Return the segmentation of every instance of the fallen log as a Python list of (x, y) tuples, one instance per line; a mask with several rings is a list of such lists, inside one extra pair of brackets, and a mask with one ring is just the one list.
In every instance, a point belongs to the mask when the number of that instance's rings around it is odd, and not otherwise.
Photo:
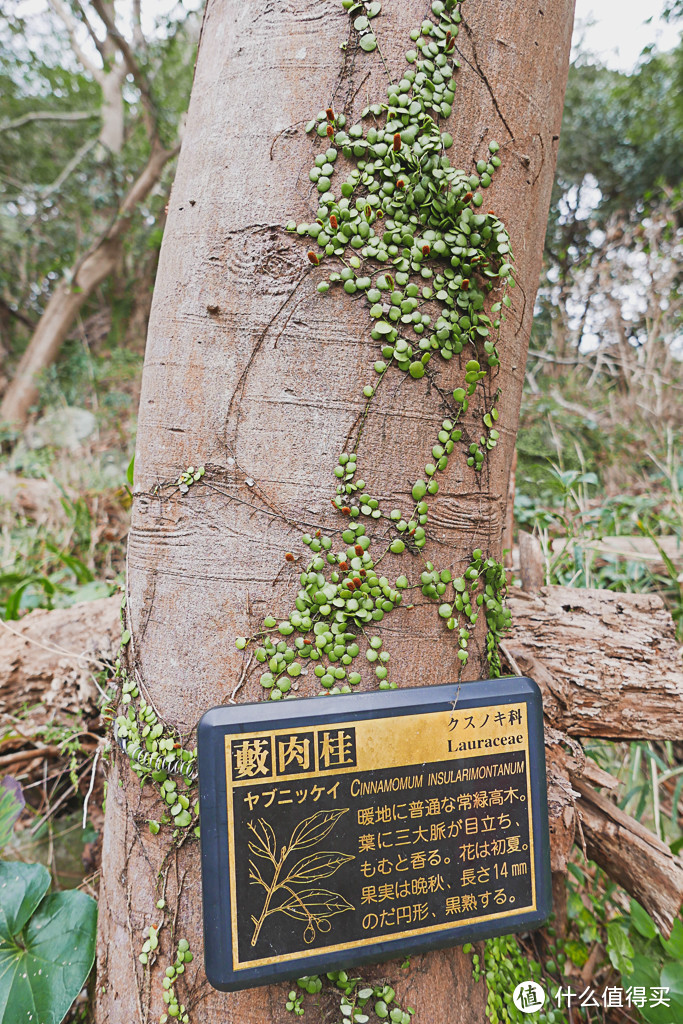
[(565, 879), (570, 852), (574, 843), (580, 846), (588, 858), (594, 861), (648, 911), (664, 935), (668, 937), (683, 900), (683, 861), (672, 854), (668, 846), (637, 820), (619, 809), (607, 796), (597, 792), (597, 788), (615, 790), (619, 781), (588, 758), (577, 741), (546, 725), (545, 733), (548, 789), (548, 808), (554, 909), (558, 931), (564, 932), (566, 892)]
[[(646, 908), (666, 935), (683, 900), (683, 865), (655, 835), (593, 788), (612, 789), (618, 782), (586, 757), (575, 735), (618, 739), (679, 739), (683, 694), (683, 667), (670, 616), (657, 595), (627, 595), (559, 587), (542, 587), (535, 596), (513, 589), (509, 596), (514, 628), (505, 645), (514, 669), (536, 678), (544, 697), (551, 860), (560, 928), (565, 869), (574, 841), (585, 845), (586, 853)], [(0, 623), (0, 716), (27, 700), (36, 701), (38, 713), (49, 711), (44, 700), (65, 701), (67, 708), (78, 706), (84, 694), (96, 695), (91, 674), (115, 656), (120, 631), (119, 598), (115, 597), (52, 612), (33, 612), (17, 623)], [(41, 756), (34, 746), (31, 757)]]
[(100, 716), (101, 695), (97, 685), (97, 675), (110, 666), (116, 656), (120, 637), (119, 596), (51, 611), (37, 610), (18, 621), (0, 621), (0, 773), (7, 771), (18, 773), (23, 783), (40, 778), (46, 761), (69, 764), (68, 745), (49, 742), (60, 725), (62, 734), (76, 740), (82, 757), (93, 751), (104, 732), (104, 723)]
[(586, 846), (587, 856), (594, 861), (615, 881), (634, 897), (649, 913), (663, 934), (668, 937), (683, 901), (683, 862), (672, 854), (668, 846), (635, 819), (621, 811), (614, 803), (580, 778), (572, 778), (581, 796), (577, 809)]
[(17, 621), (0, 621), (0, 713), (14, 710), (22, 705), (47, 704), (73, 713), (93, 706), (98, 696), (92, 677), (116, 656), (121, 627), (119, 618), (120, 598), (115, 596), (90, 602), (83, 602), (64, 609), (34, 611)]
[(507, 595), (514, 626), (504, 645), (521, 671), (535, 679), (543, 690), (545, 714), (550, 724), (570, 735), (622, 740), (647, 739), (680, 740), (683, 715), (683, 661), (670, 614), (657, 594), (618, 594), (608, 591), (546, 586), (533, 595), (514, 589)]
[[(507, 595), (514, 626), (504, 645), (519, 670), (537, 680), (544, 696), (544, 710), (549, 724), (569, 735), (609, 738), (615, 740), (648, 739), (680, 739), (683, 710), (683, 657), (668, 610), (656, 594), (616, 594), (612, 592), (549, 586), (532, 595), (513, 588)], [(96, 692), (91, 677), (98, 664), (114, 658), (120, 632), (118, 596), (49, 612), (36, 610), (19, 621), (0, 624), (0, 711), (25, 702), (54, 701), (61, 692), (74, 711)]]

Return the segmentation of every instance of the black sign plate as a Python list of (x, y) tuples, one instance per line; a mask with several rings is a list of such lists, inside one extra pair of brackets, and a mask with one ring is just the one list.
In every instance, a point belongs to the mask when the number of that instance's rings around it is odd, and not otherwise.
[(205, 954), (206, 973), (214, 988), (235, 990), (536, 927), (550, 914), (551, 902), (542, 707), (539, 689), (530, 678), (506, 678), (488, 681), (295, 700), (277, 704), (247, 704), (213, 709), (202, 718), (198, 731)]

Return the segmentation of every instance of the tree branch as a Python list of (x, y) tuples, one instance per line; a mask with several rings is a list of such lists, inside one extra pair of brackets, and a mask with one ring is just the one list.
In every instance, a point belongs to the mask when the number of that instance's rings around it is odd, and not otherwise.
[(62, 121), (79, 121), (97, 118), (101, 116), (99, 111), (81, 111), (75, 112), (46, 110), (44, 111), (32, 111), (13, 120), (0, 125), (0, 133), (13, 129), (19, 128), (28, 123), (39, 121), (57, 120)]
[(146, 47), (146, 40), (143, 33), (141, 23), (141, 0), (133, 0), (132, 11), (133, 9), (133, 33), (134, 43), (137, 49), (140, 50)]
[(67, 5), (61, 0), (48, 0), (49, 4), (65, 26), (69, 35), (72, 47), (76, 56), (83, 68), (89, 72), (98, 83), (102, 85), (104, 77), (103, 69), (99, 67), (88, 57), (78, 41), (77, 34), (78, 25)]
[(93, 138), (84, 143), (67, 163), (52, 184), (40, 190), (40, 199), (44, 200), (58, 190), (71, 173), (75, 170), (83, 159), (94, 147), (99, 139)]
[(2, 297), (0, 295), (0, 307), (6, 311), (6, 313), (12, 316), (31, 330), (33, 331), (36, 325), (34, 321), (30, 319), (18, 309), (13, 309), (11, 305)]
[(158, 181), (165, 165), (177, 152), (179, 147), (168, 151), (155, 141), (146, 165), (141, 171), (108, 226), (72, 268), (69, 279), (62, 279), (54, 290), (0, 405), (0, 419), (19, 424), (25, 421), (28, 411), (38, 393), (37, 381), (41, 372), (54, 360), (75, 317), (93, 290), (113, 271), (120, 251), (121, 240), (130, 226), (135, 209)]
[(115, 44), (121, 53), (127, 68), (132, 76), (140, 92), (143, 109), (143, 117), (150, 142), (157, 138), (158, 133), (156, 109), (151, 94), (148, 81), (141, 69), (128, 42), (116, 26), (103, 0), (91, 0), (92, 6), (104, 24), (110, 38)]
[(80, 0), (75, 0), (81, 19), (89, 34), (91, 39), (102, 57), (103, 63), (106, 66), (109, 55), (106, 48), (106, 36), (104, 41), (100, 40), (96, 33), (92, 24)]

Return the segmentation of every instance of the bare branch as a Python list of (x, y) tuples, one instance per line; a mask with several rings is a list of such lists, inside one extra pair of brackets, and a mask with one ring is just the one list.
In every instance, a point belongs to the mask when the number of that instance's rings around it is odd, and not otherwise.
[(119, 255), (121, 240), (131, 224), (131, 214), (156, 184), (166, 164), (177, 152), (179, 147), (169, 150), (163, 149), (155, 140), (147, 163), (133, 184), (108, 226), (72, 268), (69, 281), (65, 279), (59, 282), (48, 303), (0, 406), (0, 417), (11, 422), (22, 422), (37, 394), (36, 380), (40, 372), (53, 361), (77, 313), (92, 292), (113, 270)]
[(106, 40), (100, 40), (80, 0), (76, 0), (76, 3), (80, 17), (88, 32), (91, 39), (98, 50), (105, 66), (110, 56), (107, 52)]
[(91, 119), (100, 117), (99, 111), (89, 111), (67, 112), (44, 110), (46, 111), (32, 111), (13, 120), (0, 125), (0, 133), (13, 129), (19, 128), (28, 123), (45, 120), (76, 121)]
[[(32, 195), (39, 201), (43, 201), (56, 192), (79, 165), (86, 155), (94, 148), (98, 141), (98, 136), (86, 141), (66, 164), (57, 177), (52, 183), (44, 187), (28, 186), (23, 189), (24, 192)], [(27, 222), (23, 230), (24, 234), (28, 233), (41, 215), (40, 207)]]
[(78, 25), (67, 5), (61, 0), (48, 0), (49, 4), (65, 26), (69, 35), (72, 47), (76, 56), (82, 67), (90, 73), (101, 86), (104, 76), (103, 69), (97, 66), (84, 51), (80, 45), (77, 35)]
[(92, 6), (104, 24), (110, 39), (114, 41), (122, 55), (127, 68), (140, 91), (143, 108), (143, 116), (148, 136), (151, 142), (157, 137), (157, 113), (151, 95), (147, 78), (143, 73), (133, 53), (131, 46), (116, 26), (103, 0), (91, 0)]
[(146, 40), (143, 33), (141, 23), (141, 0), (133, 0), (133, 35), (135, 47), (139, 50), (146, 47)]
[(58, 190), (64, 182), (78, 166), (84, 158), (94, 147), (98, 140), (96, 137), (86, 141), (77, 151), (71, 159), (67, 163), (52, 184), (40, 190), (40, 198), (44, 200)]
[(0, 296), (0, 307), (8, 314), (18, 320), (33, 331), (35, 328), (35, 322), (27, 317), (18, 309), (14, 309), (4, 298)]

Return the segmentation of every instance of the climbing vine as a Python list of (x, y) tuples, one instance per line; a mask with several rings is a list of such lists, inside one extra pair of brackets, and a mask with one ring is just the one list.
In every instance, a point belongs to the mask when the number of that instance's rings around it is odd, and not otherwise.
[[(503, 566), (477, 548), (462, 576), (426, 561), (418, 583), (401, 574), (393, 583), (376, 568), (387, 554), (418, 554), (427, 542), (429, 500), (439, 492), (438, 480), (456, 447), (464, 448), (467, 464), (479, 473), (499, 437), (498, 389), (490, 399), (490, 382), (500, 363), (496, 340), (513, 282), (509, 234), (494, 212), (478, 212), (500, 162), (498, 143), (492, 140), (472, 175), (453, 167), (447, 154), (454, 140), (438, 123), (451, 114), (455, 93), (455, 47), (461, 21), (460, 4), (452, 0), (433, 0), (433, 16), (410, 34), (415, 46), (406, 55), (408, 66), (399, 82), (388, 85), (386, 102), (367, 105), (358, 124), (347, 127), (347, 115), (328, 106), (306, 125), (327, 147), (315, 157), (309, 176), (319, 195), (319, 205), (312, 223), (289, 222), (286, 229), (316, 244), (306, 256), (313, 265), (331, 269), (316, 288), (323, 295), (335, 286), (367, 302), (372, 338), (381, 348), (374, 366), (376, 380), (363, 386), (365, 405), (356, 433), (335, 466), (336, 492), (331, 503), (348, 521), (340, 536), (345, 548), (333, 551), (333, 538), (318, 531), (302, 538), (313, 556), (300, 575), (300, 588), (289, 616), (279, 622), (270, 614), (254, 636), (236, 639), (239, 650), (254, 642), (256, 659), (265, 665), (259, 681), (273, 700), (294, 695), (310, 661), (324, 693), (347, 694), (363, 680), (357, 661), (363, 648), (381, 689), (395, 688), (381, 637), (372, 631), (416, 589), (438, 604), (438, 614), (456, 635), (461, 668), (467, 661), (471, 632), (482, 610), (487, 625), (486, 652), (492, 676), (500, 673), (498, 641), (510, 622), (504, 605), (505, 579)], [(418, 388), (424, 377), (439, 391), (446, 414), (420, 478), (412, 483), (410, 510), (384, 508), (361, 477), (357, 452), (369, 409), (392, 366), (411, 377)], [(381, 11), (380, 3), (344, 0), (362, 49), (369, 53), (380, 47), (373, 20)], [(430, 364), (434, 357), (447, 361), (466, 352), (463, 383), (448, 394), (439, 387)], [(466, 418), (474, 395), (482, 392), (481, 426), (473, 428)], [(346, 165), (355, 165), (338, 188), (332, 188), (340, 153)], [(497, 283), (503, 294), (486, 313), (485, 300)]]
[[(199, 836), (198, 813), (198, 799), (183, 792), (183, 785), (188, 792), (197, 784), (197, 750), (185, 748), (178, 733), (161, 720), (153, 705), (142, 696), (138, 679), (128, 673), (119, 654), (115, 662), (115, 674), (121, 681), (121, 713), (114, 719), (114, 731), (117, 742), (129, 759), (131, 768), (140, 779), (142, 785), (149, 781), (155, 784), (168, 809), (160, 822), (153, 819), (148, 822), (151, 834), (158, 834), (161, 824), (174, 825), (173, 837), (177, 838), (182, 830), (192, 827), (196, 836)], [(131, 642), (131, 633), (125, 629), (122, 636), (122, 651)]]
[[(371, 1019), (368, 1013), (373, 1013), (375, 1019), (391, 1021), (395, 1024), (410, 1024), (415, 1010), (410, 1007), (403, 1011), (396, 999), (395, 991), (390, 984), (368, 985), (359, 977), (352, 977), (345, 971), (328, 972), (325, 977), (340, 995), (340, 1011), (341, 1019), (337, 1024), (367, 1024)], [(322, 991), (324, 981), (318, 976), (306, 976), (297, 980), (298, 991), (290, 990), (285, 1008), (296, 1016), (303, 1016), (305, 1012), (303, 1006), (304, 994), (317, 995)]]
[[(478, 954), (473, 952), (474, 947), (470, 944), (463, 945), (463, 953), (472, 953), (473, 977), (476, 982), (484, 975), (488, 990), (486, 1012), (490, 1024), (569, 1024), (565, 1012), (558, 1007), (550, 1005), (539, 1011), (518, 1010), (513, 1002), (512, 994), (518, 984), (528, 981), (547, 984), (548, 978), (541, 965), (536, 960), (528, 958), (519, 946), (515, 935), (503, 935), (487, 940), (485, 944), (483, 966)], [(551, 927), (546, 930), (549, 936), (555, 936), (555, 929)], [(551, 962), (547, 966), (556, 969), (555, 964)]]

